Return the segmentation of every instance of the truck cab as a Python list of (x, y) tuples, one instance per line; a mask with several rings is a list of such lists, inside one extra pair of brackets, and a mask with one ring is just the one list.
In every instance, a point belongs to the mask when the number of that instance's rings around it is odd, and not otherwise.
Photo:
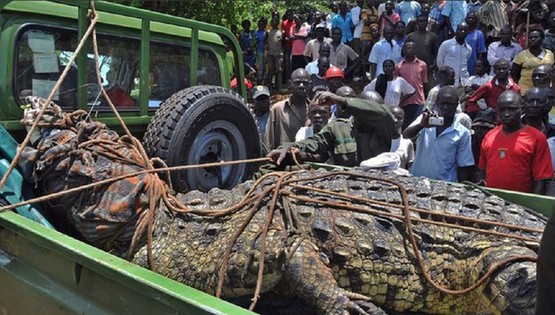
[[(243, 103), (247, 96), (244, 81), (239, 79), (238, 93), (229, 90), (232, 76), (244, 78), (244, 70), (241, 49), (234, 35), (227, 29), (219, 26), (102, 1), (94, 1), (98, 17), (96, 32), (99, 61), (98, 72), (95, 64), (92, 37), (88, 38), (82, 50), (69, 65), (74, 53), (90, 23), (90, 3), (86, 1), (59, 0), (55, 1), (0, 1), (0, 76), (0, 124), (19, 142), (25, 137), (25, 129), (20, 122), (26, 95), (47, 98), (63, 72), (67, 69), (67, 73), (58, 90), (51, 99), (65, 111), (86, 110), (92, 119), (103, 122), (110, 128), (121, 133), (124, 129), (100, 91), (103, 87), (134, 137), (144, 140), (145, 149), (153, 157), (159, 157), (169, 165), (200, 164), (226, 160), (241, 160), (259, 157), (262, 151), (257, 128), (249, 108)], [(177, 173), (172, 179), (178, 190), (200, 189), (206, 191), (213, 187), (230, 188), (248, 178), (256, 170), (256, 165), (238, 165), (220, 169), (200, 169)], [(205, 117), (195, 120), (198, 110), (205, 111), (208, 106), (226, 114), (223, 118)], [(201, 93), (197, 100), (186, 103), (187, 95)], [(202, 130), (190, 130), (189, 126), (201, 124), (210, 128)], [(166, 124), (168, 114), (175, 120)], [(183, 137), (191, 141), (185, 143), (179, 142)], [(202, 105), (215, 102), (219, 104)]]

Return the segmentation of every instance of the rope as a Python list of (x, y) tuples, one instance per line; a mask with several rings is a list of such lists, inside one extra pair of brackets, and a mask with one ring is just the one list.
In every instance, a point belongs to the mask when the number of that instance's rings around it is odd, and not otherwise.
[(268, 162), (269, 158), (264, 157), (264, 158), (249, 159), (233, 161), (208, 163), (193, 165), (187, 165), (150, 169), (126, 174), (81, 186), (39, 197), (34, 198), (18, 203), (0, 207), (0, 212), (13, 209), (22, 206), (29, 204), (47, 201), (61, 197), (70, 194), (93, 188), (118, 181), (124, 179), (144, 174), (163, 172), (179, 171), (200, 168), (217, 167), (248, 163)]
[[(427, 282), (440, 292), (452, 295), (461, 295), (469, 293), (479, 287), (503, 266), (510, 263), (526, 261), (536, 262), (537, 257), (523, 255), (519, 255), (507, 258), (490, 267), (486, 274), (479, 279), (476, 283), (464, 289), (456, 290), (448, 289), (439, 284), (431, 277), (430, 273), (427, 269), (422, 258), (421, 253), (416, 242), (416, 238), (413, 231), (412, 221), (414, 220), (410, 215), (411, 209), (408, 202), (408, 195), (405, 188), (397, 182), (392, 180), (380, 178), (359, 174), (355, 174), (342, 171), (338, 171), (333, 173), (333, 176), (344, 175), (352, 177), (360, 177), (372, 181), (385, 182), (397, 187), (401, 195), (405, 222), (409, 240), (418, 264)], [(316, 203), (324, 203), (320, 200), (309, 198)], [(341, 208), (347, 205), (341, 204)], [(461, 227), (453, 225), (453, 227), (461, 228)], [(311, 180), (314, 178), (308, 178)]]
[[(412, 209), (409, 205), (406, 189), (396, 181), (340, 171), (332, 174), (328, 174), (299, 179), (286, 180), (282, 173), (270, 173), (265, 176), (277, 176), (278, 178), (273, 188), (269, 187), (263, 190), (256, 202), (250, 209), (248, 217), (237, 230), (230, 241), (223, 256), (223, 262), (220, 268), (218, 285), (216, 291), (216, 296), (220, 298), (223, 288), (225, 276), (233, 245), (252, 220), (262, 201), (266, 198), (270, 191), (274, 192), (270, 203), (265, 225), (262, 231), (261, 246), (259, 253), (259, 265), (256, 288), (249, 310), (253, 309), (259, 297), (259, 289), (262, 283), (263, 265), (265, 250), (265, 244), (270, 223), (274, 214), (278, 194), (283, 197), (295, 199), (320, 206), (326, 206), (365, 213), (388, 216), (403, 220), (405, 222), (409, 240), (417, 261), (418, 266), (422, 272), (427, 282), (440, 292), (452, 295), (464, 295), (478, 288), (501, 268), (510, 263), (528, 261), (535, 262), (537, 257), (522, 255), (518, 255), (504, 259), (491, 266), (485, 274), (472, 285), (464, 289), (454, 290), (446, 288), (436, 282), (431, 276), (423, 261), (421, 253), (417, 245), (411, 221), (436, 224), (451, 228), (455, 228), (504, 237), (512, 235), (503, 233), (475, 228), (465, 227), (454, 224), (442, 223), (430, 220), (411, 218), (410, 213)], [(297, 189), (297, 185), (293, 186), (292, 183), (327, 178), (339, 175), (362, 178), (373, 181), (385, 182), (395, 186), (399, 189), (402, 199), (402, 209), (405, 215), (398, 215), (377, 210), (362, 208), (344, 203), (327, 201), (308, 197), (294, 195), (291, 191), (281, 188), (288, 184)], [(513, 237), (524, 241), (537, 242), (537, 238)], [(333, 192), (321, 190), (328, 194), (337, 194)], [(373, 203), (373, 200), (363, 200)], [(517, 225), (510, 228), (519, 228)], [(298, 172), (287, 175), (292, 176)], [(259, 182), (254, 187), (258, 186)]]
[[(438, 216), (445, 218), (449, 218), (467, 222), (493, 226), (494, 227), (504, 227), (510, 229), (536, 233), (542, 233), (543, 229), (532, 228), (524, 226), (508, 224), (502, 222), (498, 222), (476, 219), (464, 216), (445, 213), (432, 211), (416, 207), (410, 207), (410, 210), (415, 212)], [(378, 200), (345, 194), (317, 188), (313, 187), (291, 184), (290, 186), (294, 188), (317, 192), (319, 193), (341, 197), (367, 203), (386, 206), (400, 209), (404, 209), (404, 206), (392, 203), (380, 201)], [(387, 212), (376, 211), (376, 214), (386, 215), (400, 219), (404, 217)], [(433, 222), (439, 225), (444, 222), (426, 220), (424, 219), (413, 218), (413, 220), (421, 222)], [(518, 238), (516, 235), (500, 233), (501, 236)], [(482, 231), (479, 229), (471, 229), (474, 231)], [(461, 229), (466, 227), (461, 226)]]

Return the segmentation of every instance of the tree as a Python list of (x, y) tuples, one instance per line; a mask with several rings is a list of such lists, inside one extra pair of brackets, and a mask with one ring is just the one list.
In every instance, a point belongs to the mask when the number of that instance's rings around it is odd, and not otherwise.
[(319, 0), (309, 1), (287, 0), (266, 1), (254, 0), (208, 0), (186, 1), (152, 0), (109, 0), (109, 1), (174, 15), (229, 27), (233, 24), (240, 25), (242, 20), (247, 19), (251, 20), (252, 24), (255, 26), (259, 18), (265, 17), (269, 20), (272, 12), (277, 10), (281, 15), (285, 12), (287, 8), (291, 8), (294, 12), (302, 15), (306, 18), (309, 12), (317, 9), (326, 12), (329, 1)]

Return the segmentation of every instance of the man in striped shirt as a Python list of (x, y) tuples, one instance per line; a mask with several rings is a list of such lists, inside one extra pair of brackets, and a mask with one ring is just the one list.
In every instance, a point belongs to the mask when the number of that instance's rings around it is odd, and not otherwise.
[(476, 15), (480, 22), (489, 30), (487, 34), (484, 34), (486, 38), (486, 43), (490, 43), (496, 39), (500, 37), (501, 28), (509, 23), (508, 18), (506, 14), (503, 6), (499, 0), (489, 0), (485, 3), (484, 3), (476, 13)]

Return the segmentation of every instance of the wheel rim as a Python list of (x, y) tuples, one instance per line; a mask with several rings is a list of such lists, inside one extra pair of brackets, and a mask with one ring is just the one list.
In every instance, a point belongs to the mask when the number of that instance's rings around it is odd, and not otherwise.
[[(247, 158), (247, 150), (245, 141), (239, 129), (233, 124), (224, 120), (218, 120), (210, 123), (200, 130), (192, 145), (186, 158), (186, 165), (193, 165), (225, 161), (243, 160)], [(233, 187), (241, 181), (246, 169), (245, 163), (236, 165), (213, 168), (200, 168), (191, 170), (186, 172), (186, 185), (191, 188), (206, 191), (214, 187), (227, 188)]]

